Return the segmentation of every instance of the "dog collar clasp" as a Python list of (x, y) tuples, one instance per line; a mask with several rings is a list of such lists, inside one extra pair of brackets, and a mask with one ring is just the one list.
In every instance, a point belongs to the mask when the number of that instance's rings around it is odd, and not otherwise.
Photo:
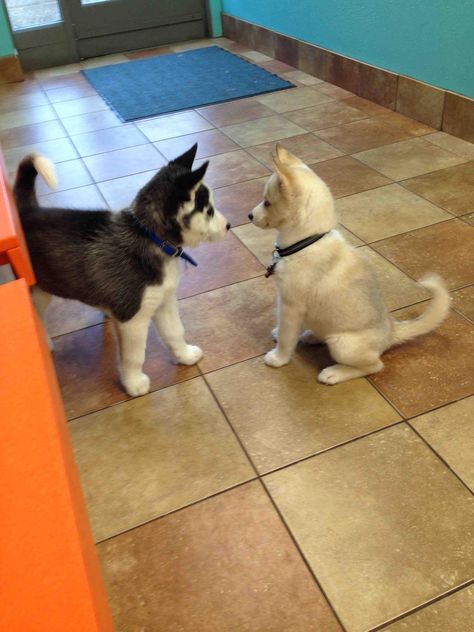
[(279, 253), (277, 247), (276, 247), (272, 254), (272, 261), (271, 265), (266, 268), (265, 278), (269, 278), (270, 276), (274, 274), (275, 270), (276, 267), (281, 258)]
[(154, 233), (142, 225), (140, 224), (141, 228), (148, 238), (160, 248), (163, 253), (170, 257), (178, 257), (183, 259), (187, 262), (196, 267), (199, 265), (190, 255), (185, 252), (181, 246), (175, 246), (170, 243), (166, 240), (159, 237)]

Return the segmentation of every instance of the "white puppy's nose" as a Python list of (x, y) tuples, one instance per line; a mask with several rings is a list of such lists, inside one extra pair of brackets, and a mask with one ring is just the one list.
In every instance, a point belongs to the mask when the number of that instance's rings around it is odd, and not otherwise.
[(248, 216), (249, 220), (252, 221), (254, 217), (253, 214), (254, 213), (249, 213)]

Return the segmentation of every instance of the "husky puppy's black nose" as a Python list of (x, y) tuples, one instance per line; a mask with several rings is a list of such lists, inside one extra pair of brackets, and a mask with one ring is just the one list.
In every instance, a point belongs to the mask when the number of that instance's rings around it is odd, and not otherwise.
[(250, 213), (248, 215), (249, 220), (253, 221), (251, 220), (253, 220), (253, 215), (254, 214)]
[(231, 227), (231, 226), (230, 222), (227, 222), (226, 227), (227, 231), (229, 231)]

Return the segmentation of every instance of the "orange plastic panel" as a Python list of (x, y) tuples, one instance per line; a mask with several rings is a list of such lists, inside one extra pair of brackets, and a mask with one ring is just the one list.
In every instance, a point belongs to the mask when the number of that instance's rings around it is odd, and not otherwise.
[(86, 512), (53, 366), (43, 330), (38, 321), (25, 279), (20, 279), (0, 286), (0, 570), (0, 629), (11, 632), (111, 632), (113, 626)]

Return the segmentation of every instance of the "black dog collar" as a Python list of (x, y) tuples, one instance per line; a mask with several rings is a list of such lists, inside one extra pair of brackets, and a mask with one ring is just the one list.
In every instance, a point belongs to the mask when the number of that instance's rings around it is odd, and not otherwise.
[(275, 246), (275, 250), (273, 252), (273, 258), (272, 263), (267, 269), (265, 276), (267, 278), (273, 274), (276, 266), (281, 258), (294, 254), (300, 251), (319, 240), (327, 234), (327, 233), (313, 235), (295, 243), (285, 248), (280, 248), (279, 246)]

